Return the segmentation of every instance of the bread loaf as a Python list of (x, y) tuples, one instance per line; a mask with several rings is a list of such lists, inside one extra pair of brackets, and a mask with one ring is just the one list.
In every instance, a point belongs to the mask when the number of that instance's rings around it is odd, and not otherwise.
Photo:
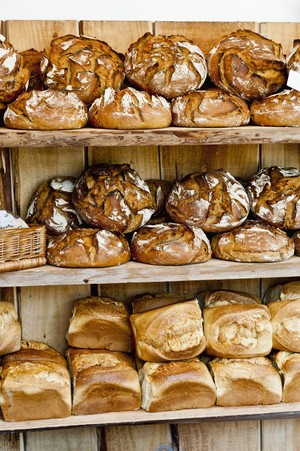
[(169, 305), (184, 301), (183, 297), (172, 292), (159, 292), (155, 293), (145, 293), (138, 295), (134, 296), (131, 302), (132, 310), (133, 313), (139, 313)]
[(181, 35), (159, 35), (155, 36), (147, 32), (135, 42), (131, 44), (126, 53), (124, 63), (126, 78), (133, 84), (139, 88), (153, 94), (161, 95), (168, 99), (176, 97), (190, 91), (198, 90), (203, 84), (207, 75), (207, 67), (205, 58), (201, 49), (190, 40)]
[(164, 97), (156, 95), (151, 95), (145, 91), (139, 91), (131, 87), (117, 91), (112, 88), (106, 88), (105, 93), (95, 100), (89, 109), (89, 123), (92, 127), (112, 129), (151, 129), (168, 127), (171, 123), (172, 118), (171, 113), (171, 107), (169, 102)]
[(300, 352), (300, 295), (298, 299), (277, 300), (273, 302), (269, 302), (268, 306), (271, 316), (271, 322), (273, 330), (273, 348), (278, 350), (287, 351)]
[(172, 182), (162, 179), (147, 179), (146, 182), (152, 194), (154, 200), (155, 206), (154, 205), (155, 211), (151, 217), (147, 224), (155, 224), (163, 222), (169, 222), (170, 218), (166, 211), (166, 202), (172, 188)]
[(207, 89), (188, 93), (176, 98), (172, 102), (172, 124), (176, 126), (187, 127), (234, 127), (248, 124), (250, 120), (250, 112), (247, 102), (235, 95), (226, 92), (220, 89)]
[(137, 370), (134, 368), (132, 359), (129, 355), (125, 353), (100, 350), (93, 350), (69, 348), (66, 353), (72, 374), (73, 384), (73, 404), (72, 413), (76, 415), (97, 414), (107, 412), (130, 411), (139, 409), (141, 404), (141, 390)]
[(240, 406), (264, 404), (271, 404), (280, 403), (282, 396), (282, 385), (279, 373), (273, 366), (270, 360), (266, 357), (254, 357), (256, 358), (236, 359), (223, 359), (215, 358), (209, 364), (211, 369), (217, 392), (217, 399), (216, 404), (219, 406)]
[(296, 44), (288, 55), (287, 54), (286, 61), (288, 73), (291, 69), (292, 70), (296, 72), (300, 72), (300, 44), (297, 45)]
[(286, 83), (286, 64), (281, 44), (275, 42), (270, 39), (252, 31), (239, 29), (227, 35), (223, 36), (214, 44), (209, 53), (208, 58), (208, 71), (211, 81), (218, 87), (232, 94), (237, 95), (248, 101), (264, 98), (278, 91)]
[(190, 360), (162, 363), (146, 362), (139, 373), (142, 383), (142, 408), (151, 412), (198, 408), (205, 408), (210, 407), (215, 404), (216, 396), (216, 389), (211, 376), (205, 364), (195, 358)]
[(244, 224), (230, 231), (217, 234), (212, 237), (211, 244), (214, 257), (221, 259), (242, 262), (273, 262), (286, 260), (294, 255), (294, 245), (293, 241), (283, 230), (260, 221), (247, 220)]
[(179, 182), (174, 181), (174, 185), (166, 203), (166, 209), (173, 221), (185, 224), (191, 226), (198, 226), (202, 228), (204, 232), (214, 233), (229, 230), (243, 223), (247, 218), (250, 208), (249, 200), (245, 189), (230, 173), (222, 169), (203, 173), (197, 172), (187, 175)]
[(27, 90), (43, 90), (44, 86), (42, 80), (40, 67), (42, 56), (42, 52), (37, 50), (33, 48), (31, 48), (21, 52), (20, 53), (23, 59), (23, 63), (24, 67), (28, 68), (30, 72), (30, 77), (28, 82), (28, 86), (26, 86)]
[(176, 360), (185, 360), (196, 356), (203, 352), (205, 348), (205, 338), (203, 334), (202, 319), (201, 311), (196, 300), (189, 300), (179, 303), (177, 303), (154, 309), (130, 315), (130, 322), (134, 337), (136, 354), (138, 358), (145, 361), (158, 362), (162, 362)]
[(263, 168), (251, 177), (247, 184), (247, 191), (250, 201), (251, 210), (256, 217), (274, 226), (287, 230), (294, 230), (300, 228), (300, 172), (296, 167), (272, 166)]
[(263, 299), (264, 303), (268, 304), (269, 302), (291, 300), (296, 300), (300, 299), (300, 281), (298, 280), (282, 283), (278, 283), (270, 287), (266, 292)]
[(212, 289), (214, 290), (205, 290), (200, 292), (197, 296), (199, 303), (201, 308), (209, 307), (213, 307), (231, 304), (232, 305), (237, 304), (241, 305), (248, 304), (256, 305), (262, 303), (262, 299), (257, 296), (253, 295), (249, 293), (232, 290), (219, 289), (221, 290)]
[(66, 337), (69, 346), (80, 348), (103, 349), (114, 351), (129, 352), (133, 351), (133, 339), (129, 321), (129, 311), (124, 303), (110, 297), (91, 296), (76, 300), (73, 305), (72, 315)]
[(295, 246), (295, 254), (296, 256), (300, 256), (300, 230), (296, 231), (293, 235), (293, 238)]
[(134, 233), (130, 245), (131, 255), (134, 260), (144, 263), (158, 265), (180, 265), (205, 262), (211, 258), (211, 249), (209, 240), (203, 231), (199, 227), (187, 226), (182, 224), (170, 223), (162, 223), (151, 225), (145, 225)]
[(88, 116), (87, 109), (84, 103), (80, 100), (75, 92), (61, 91), (53, 89), (49, 89), (44, 91), (33, 90), (20, 94), (16, 100), (8, 105), (4, 115), (4, 125), (9, 128), (15, 129), (34, 130), (53, 130), (76, 129), (84, 127), (87, 123)]
[(86, 223), (96, 227), (104, 228), (113, 231), (129, 233), (144, 225), (155, 211), (155, 206), (153, 197), (147, 184), (129, 164), (104, 164), (99, 163), (91, 166), (84, 171), (76, 182), (73, 194), (73, 202), (80, 215)]
[(130, 250), (128, 242), (123, 234), (106, 230), (92, 229), (83, 229), (70, 230), (55, 237), (51, 237), (48, 243), (47, 252), (47, 262), (51, 265), (65, 267), (82, 267), (103, 267), (119, 265), (127, 262), (130, 258)]
[(288, 403), (291, 402), (300, 402), (300, 353), (294, 353), (281, 351), (275, 354), (274, 359), (276, 365), (282, 377), (283, 381), (283, 385), (282, 402)]
[(255, 125), (268, 126), (279, 126), (283, 127), (290, 126), (300, 126), (300, 92), (295, 89), (285, 89), (285, 90), (267, 97), (261, 100), (256, 100), (251, 103), (250, 108), (251, 118)]
[(9, 302), (1, 301), (0, 304), (0, 355), (11, 353), (19, 350), (21, 345), (21, 325), (18, 319), (18, 315), (14, 306), (14, 305)]

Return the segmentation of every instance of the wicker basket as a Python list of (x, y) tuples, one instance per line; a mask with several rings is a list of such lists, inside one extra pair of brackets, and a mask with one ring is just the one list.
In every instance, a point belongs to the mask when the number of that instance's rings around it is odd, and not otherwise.
[(0, 231), (0, 272), (10, 271), (36, 267), (46, 265), (46, 230), (44, 226), (33, 226), (28, 228), (2, 229)]

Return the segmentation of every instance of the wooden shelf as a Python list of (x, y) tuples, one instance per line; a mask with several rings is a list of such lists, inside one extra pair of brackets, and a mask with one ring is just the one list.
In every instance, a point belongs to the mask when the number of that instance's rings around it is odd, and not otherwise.
[(283, 262), (265, 263), (243, 263), (212, 259), (204, 263), (178, 266), (160, 266), (144, 264), (131, 261), (119, 266), (108, 267), (104, 268), (64, 268), (47, 265), (36, 268), (0, 273), (0, 287), (67, 285), (96, 284), (111, 284), (155, 282), (200, 280), (243, 279), (269, 278), (284, 277), (300, 277), (300, 258), (295, 256)]
[(300, 127), (276, 127), (244, 126), (242, 127), (220, 128), (186, 128), (170, 127), (162, 129), (140, 130), (114, 130), (87, 128), (76, 130), (39, 131), (35, 130), (14, 130), (0, 127), (0, 147), (46, 147), (91, 146), (140, 146), (163, 145), (206, 145), (235, 144), (282, 143), (300, 143)]

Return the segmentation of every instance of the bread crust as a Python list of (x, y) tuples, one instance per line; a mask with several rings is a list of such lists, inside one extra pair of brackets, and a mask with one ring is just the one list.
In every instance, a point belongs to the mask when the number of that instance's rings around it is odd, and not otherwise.
[(283, 388), (282, 401), (287, 403), (292, 402), (300, 402), (300, 353), (294, 353), (281, 351), (275, 354), (274, 359), (276, 365), (283, 379)]
[(18, 315), (14, 306), (14, 305), (9, 302), (1, 301), (0, 304), (0, 355), (2, 356), (6, 354), (14, 352), (19, 350), (21, 345), (21, 325), (18, 318)]
[(264, 126), (279, 126), (283, 127), (290, 126), (300, 126), (300, 92), (295, 89), (285, 89), (285, 90), (269, 96), (261, 100), (256, 100), (251, 103), (250, 110), (251, 118), (254, 124)]

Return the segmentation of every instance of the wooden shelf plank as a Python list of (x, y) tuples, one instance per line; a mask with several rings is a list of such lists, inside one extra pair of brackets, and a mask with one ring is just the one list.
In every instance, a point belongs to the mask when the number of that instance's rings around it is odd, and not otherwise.
[(16, 130), (0, 127), (0, 147), (53, 147), (58, 146), (62, 147), (75, 146), (138, 146), (161, 145), (190, 145), (203, 144), (207, 145), (234, 144), (283, 143), (300, 143), (300, 127), (273, 127), (245, 126), (243, 127), (219, 128), (186, 128), (170, 127), (162, 129), (136, 130), (113, 130), (89, 128), (88, 127), (77, 130), (61, 130), (49, 131), (27, 130)]
[(64, 268), (47, 265), (35, 268), (0, 273), (0, 287), (67, 285), (94, 284), (162, 282), (172, 282), (197, 280), (246, 279), (288, 277), (300, 277), (300, 258), (295, 256), (283, 262), (265, 263), (243, 263), (218, 260), (213, 258), (204, 263), (178, 266), (162, 266), (150, 265), (131, 261), (119, 266), (100, 268)]

